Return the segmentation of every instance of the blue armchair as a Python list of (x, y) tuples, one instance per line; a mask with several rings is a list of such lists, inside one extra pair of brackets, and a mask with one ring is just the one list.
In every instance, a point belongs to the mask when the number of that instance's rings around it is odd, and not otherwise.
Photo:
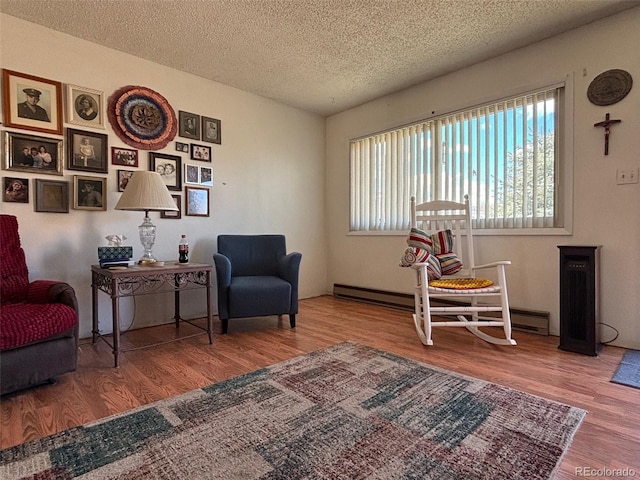
[(297, 252), (286, 254), (286, 244), (284, 235), (218, 235), (218, 253), (213, 254), (216, 269), (218, 300), (218, 314), (222, 324), (222, 334), (228, 333), (228, 319), (289, 314), (291, 328), (295, 328), (295, 316), (298, 311), (298, 282), (301, 254)]

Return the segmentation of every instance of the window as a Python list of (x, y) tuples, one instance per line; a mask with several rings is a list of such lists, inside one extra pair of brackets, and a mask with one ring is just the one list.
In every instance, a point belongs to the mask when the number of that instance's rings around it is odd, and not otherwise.
[(350, 147), (350, 231), (382, 231), (407, 230), (409, 226), (409, 198), (414, 195), (418, 203), (435, 199), (461, 201), (465, 194), (469, 195), (472, 208), (472, 217), (475, 229), (533, 229), (561, 227), (563, 214), (560, 210), (557, 189), (561, 172), (559, 161), (561, 149), (559, 145), (563, 132), (560, 112), (564, 94), (564, 84), (455, 112), (352, 141)]

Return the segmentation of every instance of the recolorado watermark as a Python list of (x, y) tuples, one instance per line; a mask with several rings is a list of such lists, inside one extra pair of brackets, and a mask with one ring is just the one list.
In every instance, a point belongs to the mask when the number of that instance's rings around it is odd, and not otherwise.
[(604, 468), (582, 467), (575, 467), (575, 476), (580, 477), (636, 477), (637, 473), (634, 469), (630, 468)]

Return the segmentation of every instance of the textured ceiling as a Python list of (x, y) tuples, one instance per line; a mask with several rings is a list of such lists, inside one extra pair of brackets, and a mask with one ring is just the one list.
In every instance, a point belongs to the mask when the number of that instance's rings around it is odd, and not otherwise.
[(625, 10), (640, 5), (640, 0), (0, 0), (0, 11), (80, 38), (325, 116), (335, 113)]

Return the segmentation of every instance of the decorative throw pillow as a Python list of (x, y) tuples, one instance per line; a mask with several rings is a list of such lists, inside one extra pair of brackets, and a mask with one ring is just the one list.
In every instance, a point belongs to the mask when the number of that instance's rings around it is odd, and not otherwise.
[(451, 275), (461, 270), (463, 266), (458, 256), (452, 252), (447, 253), (434, 255), (438, 260), (441, 268), (442, 275)]
[(430, 253), (432, 252), (432, 245), (433, 243), (430, 235), (423, 231), (415, 227), (411, 228), (407, 242), (409, 246), (414, 248), (423, 249)]
[(441, 269), (439, 260), (424, 249), (410, 247), (405, 250), (401, 259), (400, 266), (405, 267), (409, 267), (417, 263), (427, 263), (428, 280), (433, 280), (441, 278)]
[(448, 230), (439, 231), (431, 235), (431, 240), (432, 248), (431, 252), (436, 255), (447, 254), (453, 252), (454, 242), (454, 238), (451, 230), (447, 229)]

